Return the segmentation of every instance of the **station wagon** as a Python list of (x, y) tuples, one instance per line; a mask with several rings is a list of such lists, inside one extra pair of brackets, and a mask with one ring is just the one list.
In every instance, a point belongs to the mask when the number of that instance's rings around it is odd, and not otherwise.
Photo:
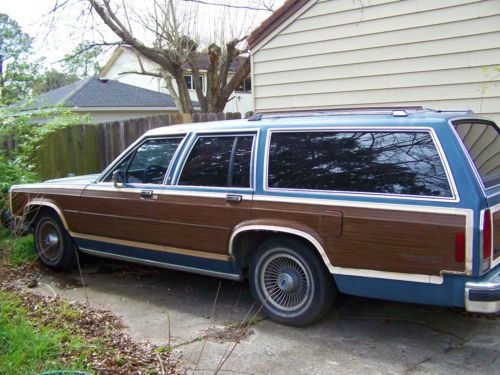
[(266, 315), (278, 322), (293, 325), (304, 325), (316, 320), (329, 309), (337, 293), (424, 304), (461, 307), (473, 312), (494, 313), (500, 309), (500, 141), (498, 125), (467, 111), (444, 111), (416, 108), (385, 108), (257, 114), (250, 119), (163, 127), (148, 131), (100, 174), (52, 180), (42, 183), (13, 186), (10, 190), (10, 211), (14, 220), (33, 226), (37, 254), (43, 264), (57, 270), (74, 268), (77, 252), (236, 280), (248, 280), (253, 295)]

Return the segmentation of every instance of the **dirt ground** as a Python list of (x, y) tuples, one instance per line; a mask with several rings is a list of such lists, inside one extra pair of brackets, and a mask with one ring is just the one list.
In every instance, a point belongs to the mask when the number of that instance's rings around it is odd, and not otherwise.
[(259, 314), (246, 284), (179, 272), (95, 259), (91, 259), (83, 265), (82, 274), (77, 271), (67, 274), (57, 273), (46, 270), (39, 276), (38, 286), (30, 290), (47, 295), (56, 294), (70, 301), (88, 302), (92, 307), (109, 310), (122, 318), (127, 327), (125, 332), (138, 342), (146, 341), (161, 345), (181, 356), (182, 362), (188, 373), (205, 374), (436, 374), (496, 374), (500, 365), (500, 320), (496, 317), (465, 313), (461, 310), (391, 302), (344, 296), (340, 296), (324, 319), (306, 328), (293, 328), (274, 323)]

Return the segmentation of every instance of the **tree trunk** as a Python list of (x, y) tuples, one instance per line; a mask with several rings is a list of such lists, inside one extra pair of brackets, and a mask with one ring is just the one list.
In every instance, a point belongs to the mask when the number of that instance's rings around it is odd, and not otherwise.
[[(129, 45), (145, 57), (159, 65), (161, 69), (169, 73), (177, 82), (178, 101), (173, 97), (180, 112), (192, 114), (194, 112), (187, 85), (184, 79), (183, 63), (187, 60), (190, 64), (201, 112), (222, 112), (230, 96), (238, 86), (247, 76), (250, 71), (250, 64), (248, 58), (228, 83), (228, 75), (231, 63), (242, 53), (236, 46), (246, 38), (234, 39), (227, 43), (224, 50), (214, 42), (208, 47), (209, 65), (207, 75), (207, 89), (205, 94), (199, 85), (199, 78), (200, 74), (198, 64), (197, 44), (189, 36), (180, 34), (178, 25), (175, 19), (175, 12), (174, 1), (163, 2), (155, 2), (161, 14), (154, 19), (155, 25), (146, 27), (155, 34), (156, 43), (152, 46), (147, 46), (144, 41), (134, 36), (128, 17), (126, 9), (123, 18), (111, 5), (109, 0), (88, 0), (94, 10), (108, 27), (120, 38), (122, 42)], [(173, 19), (168, 18), (171, 13)], [(166, 21), (160, 17), (167, 17)]]
[(175, 69), (173, 76), (177, 83), (179, 99), (182, 107), (183, 113), (190, 114), (194, 113), (194, 111), (189, 93), (189, 90), (185, 81), (182, 68), (178, 67), (180, 68)]

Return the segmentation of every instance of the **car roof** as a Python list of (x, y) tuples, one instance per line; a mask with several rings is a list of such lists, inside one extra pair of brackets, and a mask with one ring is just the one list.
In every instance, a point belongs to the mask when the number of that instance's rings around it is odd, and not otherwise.
[(194, 132), (198, 133), (209, 132), (223, 132), (232, 131), (236, 132), (253, 131), (260, 129), (291, 127), (340, 127), (363, 126), (393, 127), (418, 126), (434, 126), (438, 124), (448, 124), (450, 120), (469, 119), (484, 119), (467, 110), (401, 110), (397, 109), (385, 110), (358, 110), (326, 111), (282, 112), (257, 114), (248, 119), (219, 121), (174, 125), (156, 128), (147, 132), (144, 136), (156, 136)]

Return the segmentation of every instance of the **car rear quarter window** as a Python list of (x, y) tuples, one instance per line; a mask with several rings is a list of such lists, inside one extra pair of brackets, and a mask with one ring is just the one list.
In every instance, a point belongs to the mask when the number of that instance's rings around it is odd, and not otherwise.
[(478, 172), (485, 187), (489, 188), (500, 184), (500, 135), (498, 126), (493, 123), (480, 123), (472, 121), (461, 121), (454, 124), (456, 130), (472, 160)]
[(395, 194), (438, 197), (451, 197), (452, 194), (445, 170), (432, 138), (428, 132), (369, 132), (319, 131), (317, 132), (272, 132), (270, 144), (268, 172), (268, 188), (275, 188)]
[(182, 185), (216, 187), (250, 187), (250, 172), (251, 156), (253, 141), (253, 135), (246, 135), (244, 136), (203, 136), (198, 138), (190, 153), (182, 171), (178, 184)]

